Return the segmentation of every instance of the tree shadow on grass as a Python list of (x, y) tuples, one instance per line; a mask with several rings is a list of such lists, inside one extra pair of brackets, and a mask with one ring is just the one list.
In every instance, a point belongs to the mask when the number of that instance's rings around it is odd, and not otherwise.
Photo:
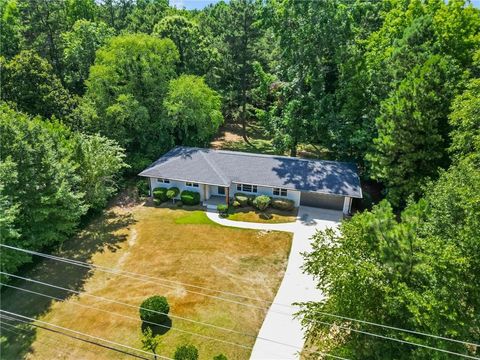
[[(126, 232), (119, 233), (119, 230), (127, 229), (135, 223), (132, 213), (119, 214), (112, 211), (108, 211), (93, 219), (77, 234), (63, 244), (60, 249), (53, 251), (44, 250), (43, 252), (57, 256), (82, 262), (90, 263), (93, 255), (106, 250), (116, 252), (127, 238)], [(1, 309), (29, 317), (36, 318), (48, 312), (52, 302), (58, 299), (63, 300), (76, 295), (71, 292), (24, 280), (11, 278), (10, 285), (30, 291), (30, 292), (3, 286), (1, 293)], [(88, 266), (79, 266), (37, 256), (33, 256), (31, 263), (23, 267), (16, 273), (19, 276), (50, 284), (75, 291), (83, 291), (86, 282), (93, 272)], [(22, 331), (22, 338), (12, 333), (1, 334), (7, 337), (7, 341), (0, 342), (0, 350), (2, 354), (2, 359), (21, 359), (29, 352), (31, 345), (35, 339), (36, 331), (26, 333)], [(48, 295), (43, 296), (32, 293), (34, 292)]]
[(152, 333), (153, 336), (162, 335), (166, 334), (171, 329), (172, 325), (172, 320), (170, 317), (166, 317), (168, 318), (161, 325), (154, 325), (150, 323), (142, 322), (141, 328), (143, 333), (149, 328), (151, 329)]

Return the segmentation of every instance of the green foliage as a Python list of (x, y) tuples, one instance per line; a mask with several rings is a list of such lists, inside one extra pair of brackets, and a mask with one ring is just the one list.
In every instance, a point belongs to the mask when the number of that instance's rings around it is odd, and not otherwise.
[(153, 34), (161, 38), (169, 38), (174, 42), (179, 52), (179, 73), (183, 72), (200, 75), (204, 74), (208, 69), (210, 53), (209, 46), (205, 38), (201, 33), (197, 24), (183, 16), (177, 15), (171, 15), (163, 18), (156, 24), (153, 30)]
[(170, 187), (166, 193), (167, 198), (171, 200), (178, 196), (178, 195), (180, 192), (180, 190), (176, 187)]
[(249, 204), (249, 196), (243, 193), (235, 193), (234, 197), (235, 201), (239, 203), (239, 206), (248, 206)]
[[(2, 242), (33, 250), (41, 250), (45, 247), (60, 244), (73, 233), (81, 217), (88, 210), (89, 205), (85, 204), (81, 185), (82, 179), (78, 171), (79, 164), (75, 160), (72, 149), (71, 132), (58, 122), (49, 122), (38, 118), (30, 118), (26, 115), (15, 111), (4, 104), (0, 106), (0, 152), (2, 156), (1, 171), (1, 187), (0, 202), (3, 209), (1, 218), (6, 227), (2, 232)], [(1, 264), (3, 271), (14, 272), (19, 266), (30, 258), (17, 252), (10, 254), (2, 251)]]
[(387, 188), (387, 197), (396, 205), (403, 205), (409, 195), (419, 196), (426, 179), (435, 177), (439, 166), (445, 166), (449, 163), (447, 159), (448, 129), (448, 117), (450, 102), (454, 94), (459, 71), (455, 64), (439, 56), (432, 56), (424, 64), (414, 67), (407, 77), (382, 105), (379, 116), (376, 120), (378, 135), (374, 142), (374, 148), (367, 158), (371, 163), (371, 173), (374, 178), (383, 181)]
[(171, 128), (175, 128), (175, 142), (182, 145), (201, 146), (207, 145), (220, 126), (223, 122), (223, 117), (221, 111), (221, 102), (220, 98), (216, 92), (207, 86), (202, 78), (191, 75), (183, 75), (178, 78), (170, 81), (168, 93), (164, 101), (167, 118)]
[(144, 331), (142, 333), (142, 347), (144, 350), (151, 351), (155, 356), (158, 347), (161, 343), (161, 336), (159, 335), (154, 336), (152, 331), (150, 327), (146, 327)]
[(228, 360), (228, 358), (223, 354), (217, 354), (219, 355), (215, 355), (213, 358), (213, 360)]
[(286, 211), (290, 211), (294, 209), (295, 204), (293, 200), (281, 198), (272, 198), (271, 201), (271, 206), (276, 209)]
[(150, 297), (146, 299), (141, 303), (139, 312), (141, 320), (148, 323), (163, 324), (168, 320), (168, 315), (170, 308), (167, 299), (163, 296), (156, 295)]
[(270, 204), (271, 200), (271, 199), (269, 196), (265, 195), (258, 195), (260, 196), (256, 196), (253, 201), (253, 205), (259, 210), (262, 211), (267, 209)]
[(217, 210), (221, 216), (226, 216), (228, 213), (229, 208), (228, 207), (226, 204), (218, 204), (217, 206)]
[(23, 42), (22, 35), (23, 26), (21, 20), (20, 10), (16, 0), (2, 0), (0, 3), (0, 28), (2, 29), (0, 32), (0, 55), (9, 58), (14, 56), (19, 52)]
[(142, 34), (125, 35), (112, 38), (107, 45), (97, 51), (95, 63), (90, 69), (86, 95), (82, 104), (80, 114), (86, 127), (92, 131), (101, 133), (115, 140), (126, 149), (127, 161), (132, 167), (133, 172), (139, 170), (168, 149), (173, 145), (170, 122), (165, 121), (165, 113), (162, 101), (167, 94), (169, 80), (175, 76), (175, 65), (178, 59), (178, 53), (172, 41)]
[(137, 191), (140, 197), (145, 197), (149, 195), (150, 188), (149, 185), (149, 179), (141, 178), (143, 179), (138, 180), (136, 184)]
[(90, 66), (94, 64), (96, 50), (106, 44), (108, 39), (114, 35), (114, 30), (102, 22), (97, 23), (86, 20), (79, 20), (73, 24), (72, 30), (61, 34), (64, 46), (63, 51), (63, 61), (65, 65), (64, 74), (66, 84), (71, 91), (79, 94), (83, 94), (85, 89), (85, 82), (88, 77)]
[(174, 9), (170, 8), (168, 0), (141, 0), (136, 2), (135, 6), (126, 18), (127, 22), (126, 27), (128, 33), (142, 33), (151, 34), (155, 25), (171, 11)]
[(153, 195), (155, 204), (159, 205), (160, 204), (168, 200), (169, 199), (167, 194), (168, 190), (168, 188), (164, 187), (158, 187), (153, 189)]
[(198, 205), (200, 202), (200, 193), (198, 192), (186, 190), (183, 190), (180, 195), (182, 203), (186, 205)]
[(235, 208), (237, 208), (241, 206), (241, 203), (239, 201), (235, 200), (232, 202), (232, 206)]
[(470, 81), (465, 91), (454, 99), (452, 106), (452, 111), (450, 115), (450, 123), (453, 128), (451, 135), (452, 141), (450, 150), (456, 158), (463, 157), (474, 152), (480, 152), (480, 78), (475, 78)]
[(192, 345), (182, 345), (177, 348), (174, 354), (174, 360), (198, 360), (199, 354), (198, 356), (198, 351), (196, 347)]
[(7, 62), (2, 61), (2, 70), (1, 74), (2, 86), (2, 99), (16, 104), (19, 110), (26, 112), (33, 115), (40, 115), (47, 118), (54, 116), (61, 119), (69, 115), (73, 108), (74, 102), (72, 98), (55, 75), (50, 64), (34, 52), (29, 50), (23, 50)]
[(79, 166), (77, 172), (80, 177), (80, 181), (79, 185), (84, 195), (84, 201), (91, 209), (99, 210), (106, 206), (108, 199), (115, 193), (118, 188), (118, 183), (121, 178), (121, 173), (123, 169), (128, 167), (124, 161), (125, 157), (124, 150), (114, 141), (99, 135), (94, 135), (78, 134), (74, 139), (76, 148), (75, 151), (75, 159)]

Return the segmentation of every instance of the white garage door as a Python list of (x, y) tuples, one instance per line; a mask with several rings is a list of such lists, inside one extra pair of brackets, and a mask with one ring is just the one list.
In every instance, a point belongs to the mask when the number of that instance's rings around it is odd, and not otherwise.
[(315, 207), (330, 209), (339, 210), (343, 210), (344, 200), (344, 196), (336, 196), (323, 194), (312, 192), (301, 192), (300, 205)]

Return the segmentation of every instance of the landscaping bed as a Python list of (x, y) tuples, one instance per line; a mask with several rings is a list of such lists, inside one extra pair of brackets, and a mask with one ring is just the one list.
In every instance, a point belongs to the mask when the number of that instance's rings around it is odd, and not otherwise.
[[(244, 208), (233, 209), (227, 218), (230, 220), (260, 223), (282, 223), (295, 222), (297, 217), (298, 207), (291, 211), (282, 211), (274, 209), (268, 209), (262, 212), (252, 207), (246, 207)], [(264, 217), (265, 213), (272, 217), (268, 219)]]

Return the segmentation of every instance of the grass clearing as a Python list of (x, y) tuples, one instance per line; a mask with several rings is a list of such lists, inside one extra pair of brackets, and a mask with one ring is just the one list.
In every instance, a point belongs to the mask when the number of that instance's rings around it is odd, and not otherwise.
[(297, 217), (298, 209), (296, 209), (293, 211), (281, 211), (274, 209), (270, 208), (263, 212), (272, 216), (271, 219), (266, 219), (261, 216), (262, 212), (252, 207), (247, 207), (245, 208), (235, 209), (233, 213), (228, 216), (229, 220), (249, 222), (260, 223), (282, 223), (295, 222)]
[[(177, 346), (184, 344), (193, 344), (199, 349), (200, 359), (210, 359), (221, 352), (231, 359), (249, 359), (249, 350), (179, 332), (175, 328), (245, 345), (251, 348), (267, 311), (241, 305), (248, 303), (268, 307), (275, 295), (284, 273), (292, 238), (290, 233), (249, 230), (224, 227), (210, 222), (203, 212), (123, 204), (113, 207), (102, 216), (94, 220), (76, 237), (65, 243), (57, 255), (112, 268), (153, 276), (160, 280), (144, 282), (125, 277), (87, 269), (46, 259), (23, 271), (21, 275), (82, 292), (77, 296), (64, 291), (22, 281), (12, 281), (13, 285), (64, 299), (58, 301), (12, 289), (2, 288), (2, 308), (11, 311), (137, 348), (141, 348), (141, 323), (137, 309), (111, 303), (84, 295), (92, 294), (139, 306), (144, 299), (155, 294), (166, 296), (170, 304), (170, 314), (229, 328), (252, 336), (230, 333), (171, 317), (172, 327), (164, 334), (157, 353), (171, 358)], [(130, 357), (40, 329), (24, 331), (18, 327), (12, 330), (25, 334), (21, 336), (2, 331), (1, 350), (3, 359), (129, 359)], [(161, 278), (268, 300), (262, 303), (212, 292), (206, 294), (226, 297), (239, 303), (221, 301), (195, 293), (203, 290), (161, 281)], [(134, 321), (106, 313), (102, 310), (133, 317)], [(96, 307), (98, 311), (80, 305)]]

